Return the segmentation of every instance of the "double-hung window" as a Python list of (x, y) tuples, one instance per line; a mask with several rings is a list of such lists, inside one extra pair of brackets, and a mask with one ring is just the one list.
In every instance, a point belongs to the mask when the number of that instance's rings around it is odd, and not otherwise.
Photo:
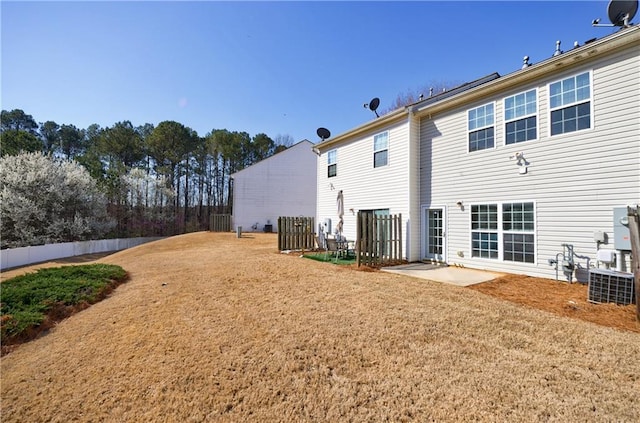
[(506, 145), (537, 139), (537, 99), (536, 90), (534, 89), (529, 91), (517, 94), (513, 96), (505, 98), (504, 103), (505, 135), (505, 143)]
[(327, 154), (328, 176), (329, 177), (333, 177), (337, 175), (337, 150), (333, 149), (335, 150), (330, 150)]
[(535, 215), (533, 202), (520, 202), (516, 203), (488, 204), (471, 205), (471, 243), (472, 257), (495, 259), (503, 258), (501, 260), (528, 263), (535, 263)]
[(530, 202), (525, 203), (511, 203), (502, 205), (503, 252), (503, 259), (506, 261), (512, 261), (530, 263), (534, 263), (535, 253), (535, 241), (534, 226), (535, 222), (534, 213), (534, 205)]
[(498, 259), (498, 219), (497, 204), (484, 204), (482, 205), (472, 205), (471, 210), (471, 226), (472, 248), (472, 257), (476, 257)]
[(388, 132), (384, 132), (374, 136), (374, 157), (373, 155), (374, 163), (374, 168), (385, 166), (388, 164)]
[(556, 135), (591, 128), (591, 83), (590, 72), (586, 72), (549, 84), (550, 123), (551, 135)]
[(486, 149), (494, 147), (494, 103), (490, 103), (473, 109), (468, 111), (468, 146), (469, 152)]

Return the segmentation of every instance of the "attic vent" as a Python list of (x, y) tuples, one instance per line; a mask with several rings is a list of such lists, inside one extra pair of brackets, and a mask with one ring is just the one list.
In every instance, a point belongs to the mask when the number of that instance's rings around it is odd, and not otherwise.
[(591, 269), (589, 272), (588, 295), (588, 301), (595, 303), (613, 303), (621, 305), (635, 304), (634, 275), (630, 273), (616, 271), (605, 269)]
[(560, 50), (561, 41), (559, 40), (557, 41), (556, 42), (556, 48), (552, 56), (553, 57), (555, 57), (560, 55), (564, 52)]

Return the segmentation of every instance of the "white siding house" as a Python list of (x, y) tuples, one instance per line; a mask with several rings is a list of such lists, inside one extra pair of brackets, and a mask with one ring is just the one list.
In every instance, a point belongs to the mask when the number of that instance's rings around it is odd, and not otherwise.
[[(402, 223), (403, 257), (413, 262), (421, 258), (420, 216), (420, 145), (419, 140), (420, 120), (407, 108), (392, 112), (345, 133), (316, 145), (319, 154), (317, 167), (318, 179), (317, 222), (331, 221), (329, 232), (332, 233), (339, 218), (336, 203), (338, 193), (342, 191), (344, 206), (344, 235), (350, 240), (356, 240), (356, 216), (358, 211), (376, 211), (387, 212), (392, 215), (401, 214)], [(498, 77), (496, 73), (437, 96), (445, 98)]]
[(313, 143), (307, 140), (303, 140), (283, 151), (231, 175), (233, 179), (233, 211), (232, 215), (234, 227), (241, 226), (243, 231), (264, 231), (266, 225), (271, 225), (272, 231), (277, 231), (277, 221), (279, 216), (316, 216), (316, 154), (312, 151)]
[[(469, 90), (459, 96), (422, 108), (418, 104), (413, 111), (421, 117), (420, 135), (421, 157), (422, 258), (438, 258), (450, 264), (556, 278), (556, 268), (548, 263), (559, 254), (573, 249), (575, 263), (582, 269), (595, 264), (598, 248), (613, 249), (613, 208), (640, 202), (640, 28), (633, 27)], [(443, 214), (442, 228), (429, 225), (430, 214)], [(593, 238), (596, 231), (605, 232), (607, 241), (598, 244)], [(442, 235), (442, 249), (429, 243), (435, 235)], [(584, 270), (575, 274), (582, 280), (587, 276)]]
[[(346, 208), (388, 208), (409, 214), (407, 259), (411, 260), (435, 260), (453, 265), (555, 278), (556, 268), (548, 263), (573, 249), (572, 257), (579, 268), (574, 277), (584, 280), (586, 267), (595, 265), (598, 249), (618, 249), (614, 244), (614, 208), (640, 203), (640, 27), (633, 26), (505, 76), (487, 79), (417, 103), (318, 145), (323, 153), (318, 162), (318, 218), (330, 216), (335, 195), (330, 189), (344, 189)], [(372, 169), (373, 135), (389, 130), (389, 170), (384, 174)], [(337, 152), (338, 175), (327, 179), (326, 154), (330, 148)], [(625, 254), (617, 253), (624, 259), (615, 266), (625, 268)]]
[(417, 134), (418, 121), (401, 110), (384, 116), (349, 132), (326, 141), (317, 145), (319, 153), (317, 166), (318, 196), (317, 222), (321, 224), (328, 220), (332, 223), (325, 229), (333, 234), (338, 221), (337, 196), (341, 190), (343, 196), (344, 212), (343, 234), (350, 240), (356, 240), (356, 216), (359, 211), (369, 210), (392, 214), (402, 214), (403, 230), (403, 238), (406, 242), (403, 251), (418, 247), (419, 238), (411, 239), (408, 235), (419, 230), (419, 205), (416, 196), (411, 194), (418, 191), (418, 175), (419, 155), (411, 149), (417, 147), (410, 142), (412, 132)]

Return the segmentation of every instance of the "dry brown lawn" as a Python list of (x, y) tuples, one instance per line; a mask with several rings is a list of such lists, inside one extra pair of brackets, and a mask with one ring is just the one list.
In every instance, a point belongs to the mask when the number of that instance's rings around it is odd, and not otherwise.
[[(61, 322), (45, 336), (21, 346), (1, 359), (2, 422), (123, 422), (280, 421), (284, 422), (475, 421), (569, 421), (640, 422), (640, 334), (635, 327), (617, 329), (579, 320), (580, 302), (565, 317), (484, 294), (479, 286), (470, 289), (383, 272), (365, 272), (275, 252), (276, 237), (270, 234), (246, 234), (239, 240), (232, 234), (196, 233), (163, 240), (101, 258), (100, 262), (118, 264), (130, 272), (131, 280), (118, 288), (109, 298)], [(483, 285), (495, 295), (510, 285), (504, 280)], [(624, 320), (632, 309), (612, 308)]]

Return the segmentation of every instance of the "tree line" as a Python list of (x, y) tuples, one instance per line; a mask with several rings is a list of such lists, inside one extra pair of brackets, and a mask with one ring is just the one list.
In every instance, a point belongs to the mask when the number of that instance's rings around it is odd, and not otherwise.
[(196, 131), (176, 121), (163, 121), (156, 125), (150, 124), (135, 126), (129, 121), (122, 121), (104, 128), (94, 124), (82, 129), (72, 124), (59, 124), (53, 121), (37, 123), (32, 116), (19, 109), (2, 110), (0, 118), (0, 156), (13, 156), (23, 153), (38, 152), (59, 160), (74, 161), (86, 169), (106, 198), (107, 212), (115, 223), (108, 236), (117, 237), (170, 235), (207, 229), (211, 214), (232, 213), (232, 174), (289, 147), (294, 141), (289, 135), (278, 135), (274, 140), (262, 132), (253, 136), (245, 132), (214, 129), (202, 137)]

